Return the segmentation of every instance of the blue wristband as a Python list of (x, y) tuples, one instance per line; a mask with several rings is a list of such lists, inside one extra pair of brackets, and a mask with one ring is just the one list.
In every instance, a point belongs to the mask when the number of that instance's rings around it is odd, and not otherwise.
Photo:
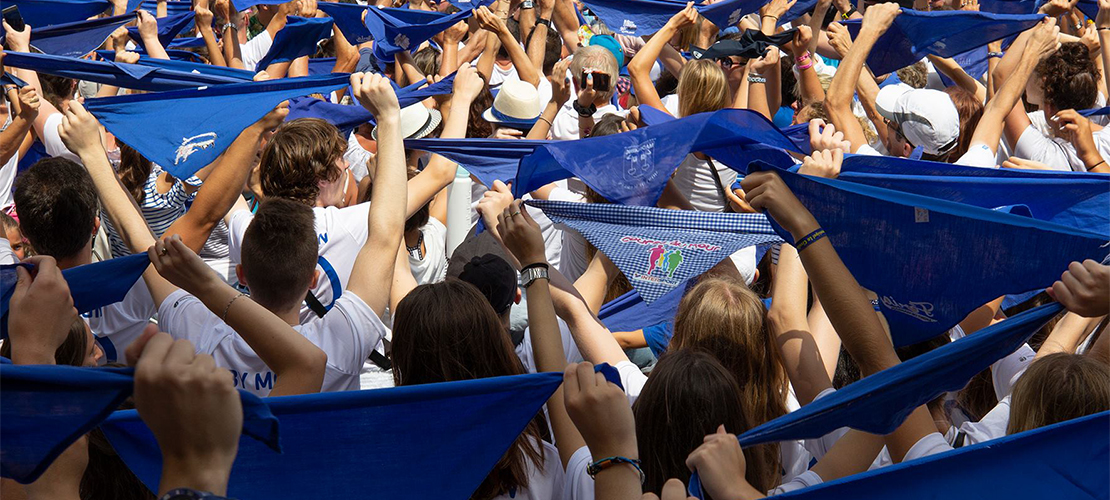
[(823, 228), (818, 228), (801, 239), (795, 242), (794, 246), (799, 253), (806, 248), (816, 242), (824, 238), (826, 234)]

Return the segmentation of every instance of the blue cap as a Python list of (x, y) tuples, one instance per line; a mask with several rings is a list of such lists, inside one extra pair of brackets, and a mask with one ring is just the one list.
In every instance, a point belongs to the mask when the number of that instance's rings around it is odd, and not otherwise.
[(589, 46), (600, 46), (612, 52), (617, 62), (618, 69), (619, 68), (624, 66), (624, 54), (619, 42), (612, 35), (593, 35), (589, 41)]

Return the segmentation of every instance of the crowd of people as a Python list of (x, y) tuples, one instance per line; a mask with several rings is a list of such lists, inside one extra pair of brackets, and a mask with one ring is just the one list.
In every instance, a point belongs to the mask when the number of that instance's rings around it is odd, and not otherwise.
[[(472, 15), (387, 60), (369, 39), (353, 45), (336, 24), (310, 55), (259, 65), (292, 19), (329, 17), (315, 0), (258, 5), (239, 11), (230, 0), (193, 0), (195, 48), (168, 50), (158, 32), (169, 1), (135, 13), (136, 37), (121, 26), (101, 44), (120, 63), (188, 57), (205, 64), (252, 71), (256, 82), (308, 76), (312, 61), (333, 61), (329, 72), (350, 73), (349, 86), (314, 98), (367, 110), (375, 120), (341, 132), (327, 117), (291, 119), (285, 102), (242, 131), (216, 161), (187, 178), (178, 178), (103, 128), (84, 101), (139, 91), (6, 66), (0, 144), (0, 263), (20, 263), (1, 354), (16, 364), (135, 366), (133, 406), (156, 437), (164, 459), (159, 491), (146, 490), (96, 430), (70, 446), (33, 484), (0, 481), (4, 498), (224, 498), (243, 420), (237, 389), (264, 397), (385, 388), (557, 371), (565, 380), (472, 494), (471, 499), (682, 499), (695, 470), (707, 499), (761, 498), (1110, 410), (1110, 340), (1103, 332), (1110, 305), (1110, 270), (1105, 259), (1074, 262), (1041, 293), (1009, 309), (992, 299), (934, 340), (896, 349), (886, 323), (808, 209), (773, 170), (743, 174), (694, 151), (674, 169), (656, 206), (673, 210), (766, 214), (794, 238), (795, 243), (742, 249), (691, 281), (671, 319), (633, 331), (613, 331), (597, 316), (603, 305), (634, 288), (611, 260), (573, 229), (553, 222), (527, 200), (611, 203), (578, 178), (555, 181), (515, 199), (510, 184), (457, 181), (459, 165), (443, 156), (405, 147), (405, 140), (426, 138), (572, 141), (639, 130), (649, 112), (680, 118), (732, 108), (750, 110), (780, 128), (805, 127), (811, 154), (793, 156), (801, 175), (836, 179), (846, 155), (886, 155), (983, 168), (1110, 173), (1110, 129), (1105, 115), (1079, 113), (1106, 104), (1110, 82), (1110, 0), (1099, 0), (1098, 16), (1089, 20), (1071, 0), (1050, 0), (1038, 8), (1044, 19), (1009, 40), (992, 41), (982, 74), (971, 74), (954, 59), (933, 55), (886, 75), (872, 74), (867, 59), (904, 9), (977, 12), (976, 0), (933, 0), (904, 4), (820, 0), (799, 18), (780, 22), (799, 0), (773, 0), (728, 26), (716, 26), (688, 3), (648, 37), (626, 35), (578, 0), (494, 0), (472, 9)], [(883, 436), (843, 428), (822, 437), (741, 448), (735, 435), (799, 409), (850, 384), (1051, 300), (1067, 309), (1026, 343), (967, 384), (915, 409), (894, 432)], [(152, 263), (120, 302), (78, 315), (61, 270), (142, 252)], [(35, 25), (14, 26), (5, 8), (3, 54), (34, 52)], [(397, 89), (453, 76), (450, 92), (401, 107)], [(367, 7), (459, 13), (455, 2), (384, 0)], [(652, 253), (652, 266), (676, 271), (682, 255)], [(468, 189), (463, 213), (449, 206), (450, 189)], [(620, 374), (621, 387), (594, 370), (605, 362)], [(128, 14), (127, 2), (114, 1), (102, 16)]]

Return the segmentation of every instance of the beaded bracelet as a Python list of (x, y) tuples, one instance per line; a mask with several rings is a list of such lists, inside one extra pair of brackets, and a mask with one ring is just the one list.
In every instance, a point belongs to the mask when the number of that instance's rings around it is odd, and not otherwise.
[(812, 244), (824, 238), (826, 234), (823, 228), (818, 228), (801, 239), (797, 241), (794, 245), (796, 249), (799, 253)]
[(635, 468), (639, 476), (641, 484), (644, 484), (646, 478), (640, 464), (640, 460), (636, 459), (632, 459), (620, 456), (611, 456), (595, 461), (587, 466), (587, 473), (592, 479), (601, 471), (617, 464), (627, 464)]

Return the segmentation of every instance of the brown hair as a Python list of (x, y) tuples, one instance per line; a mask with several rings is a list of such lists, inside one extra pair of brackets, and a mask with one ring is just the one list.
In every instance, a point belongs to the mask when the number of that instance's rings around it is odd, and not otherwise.
[(467, 138), (487, 138), (492, 136), (494, 129), (493, 125), (482, 117), (483, 112), (492, 106), (494, 98), (487, 85), (482, 88), (478, 95), (471, 104), (469, 109), (467, 130), (466, 135)]
[[(88, 352), (88, 326), (82, 318), (77, 317), (71, 325), (66, 339), (55, 351), (54, 357), (56, 365), (83, 366)], [(8, 337), (0, 347), (0, 355), (10, 359), (12, 355), (11, 337)]]
[(957, 110), (960, 120), (960, 133), (957, 144), (948, 157), (953, 163), (969, 150), (971, 140), (977, 126), (983, 114), (984, 106), (970, 91), (957, 86), (948, 86), (945, 91), (951, 99)]
[[(691, 474), (685, 462), (690, 453), (703, 443), (705, 436), (716, 432), (718, 426), (723, 424), (728, 432), (739, 434), (753, 427), (758, 422), (746, 409), (736, 379), (712, 355), (696, 349), (668, 350), (654, 367), (633, 408), (635, 420), (638, 450), (645, 478), (643, 491), (659, 494), (668, 479), (675, 477), (687, 483)], [(770, 444), (746, 449), (746, 478), (757, 490), (766, 491), (776, 486), (779, 480), (778, 445)], [(775, 460), (771, 461), (762, 450), (754, 453), (755, 448), (773, 449)]]
[(900, 81), (915, 89), (922, 89), (926, 87), (928, 79), (928, 74), (927, 67), (924, 61), (918, 61), (918, 62), (900, 69), (895, 72)]
[(1034, 361), (1014, 385), (1012, 393), (1012, 403), (1007, 434), (1014, 434), (1104, 411), (1110, 409), (1110, 366), (1086, 356), (1064, 353), (1055, 353)]
[(253, 300), (272, 310), (283, 309), (301, 301), (310, 287), (318, 258), (318, 241), (314, 226), (314, 213), (309, 206), (286, 199), (269, 197), (263, 200), (244, 234), (241, 252), (241, 261), (245, 278)]
[[(741, 282), (715, 277), (704, 279), (692, 288), (681, 301), (675, 317), (674, 335), (667, 350), (694, 348), (711, 353), (738, 381), (744, 412), (756, 424), (761, 424), (786, 414), (787, 379), (777, 348), (766, 323), (766, 309), (761, 299)], [(775, 444), (752, 447), (751, 453), (769, 466), (769, 471), (779, 471), (779, 450)]]
[(677, 92), (679, 99), (679, 117), (685, 117), (704, 112), (716, 111), (728, 107), (731, 99), (727, 77), (716, 61), (708, 59), (688, 61), (683, 67), (678, 80)]
[(39, 77), (44, 99), (59, 110), (64, 109), (62, 103), (74, 97), (77, 81), (69, 78), (41, 73), (40, 72)]
[[(524, 374), (524, 369), (514, 350), (507, 331), (484, 295), (474, 285), (450, 277), (444, 282), (417, 286), (399, 302), (394, 315), (394, 334), (392, 346), (393, 376), (397, 386), (464, 380)], [(542, 470), (544, 459), (540, 449), (538, 413), (470, 498), (478, 500), (486, 500), (528, 485), (528, 464)]]
[(1082, 110), (1094, 107), (1097, 99), (1099, 72), (1086, 46), (1079, 42), (1063, 43), (1057, 51), (1040, 62), (1036, 69), (1037, 74), (1043, 79), (1044, 101), (1058, 111), (1068, 109)]
[(118, 140), (120, 155), (120, 162), (117, 172), (120, 181), (137, 203), (141, 205), (145, 196), (144, 187), (152, 171), (152, 162), (144, 157), (137, 150)]
[(279, 127), (262, 150), (260, 161), (260, 180), (264, 194), (268, 197), (278, 196), (313, 205), (319, 193), (319, 183), (325, 181), (336, 182), (343, 172), (336, 164), (346, 151), (347, 143), (334, 126), (319, 118), (302, 118), (286, 122)]

